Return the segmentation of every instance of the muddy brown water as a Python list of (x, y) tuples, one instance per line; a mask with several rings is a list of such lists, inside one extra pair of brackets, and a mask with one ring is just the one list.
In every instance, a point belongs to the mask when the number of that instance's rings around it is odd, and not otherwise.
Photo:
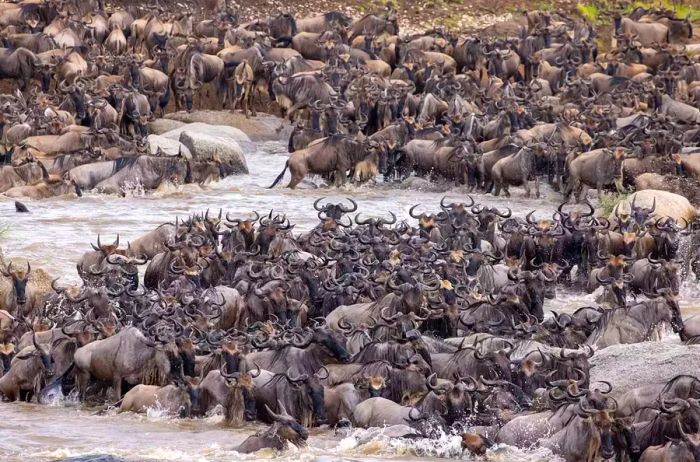
[[(143, 194), (136, 184), (123, 198), (89, 193), (79, 199), (59, 198), (41, 201), (25, 201), (31, 214), (15, 214), (13, 201), (0, 196), (0, 222), (9, 225), (9, 231), (0, 240), (6, 256), (28, 258), (35, 267), (43, 267), (53, 276), (70, 283), (78, 280), (75, 263), (100, 233), (104, 241), (113, 240), (118, 232), (123, 242), (137, 238), (162, 223), (197, 212), (222, 208), (236, 217), (255, 210), (265, 214), (271, 209), (286, 213), (298, 232), (309, 230), (318, 222), (312, 203), (322, 195), (334, 200), (352, 196), (363, 214), (386, 216), (391, 210), (401, 219), (409, 219), (408, 209), (417, 202), (436, 211), (444, 194), (452, 201), (464, 200), (465, 189), (451, 186), (431, 186), (429, 191), (411, 190), (385, 184), (346, 187), (339, 189), (317, 188), (313, 182), (293, 191), (280, 187), (271, 190), (267, 188), (282, 169), (287, 158), (285, 146), (278, 142), (258, 143), (256, 152), (246, 153), (250, 174), (203, 186), (165, 187), (155, 192)], [(461, 453), (458, 436), (448, 434), (433, 440), (415, 441), (378, 436), (370, 437), (361, 431), (354, 435), (337, 435), (329, 429), (313, 430), (308, 447), (280, 454), (264, 451), (252, 456), (242, 456), (231, 450), (247, 436), (263, 427), (252, 426), (241, 429), (224, 428), (217, 416), (200, 419), (172, 419), (155, 409), (144, 416), (117, 414), (111, 410), (99, 415), (68, 400), (50, 406), (0, 403), (0, 462), (48, 461), (94, 453), (111, 454), (129, 461), (177, 461), (210, 462), (246, 459), (273, 459), (329, 462), (339, 460), (430, 460), (440, 458), (469, 458)], [(515, 215), (523, 216), (534, 208), (539, 216), (551, 216), (560, 200), (559, 194), (545, 188), (541, 199), (523, 200), (521, 188), (513, 188), (511, 199), (476, 194), (472, 197), (483, 204), (512, 208)], [(492, 461), (553, 460), (552, 455), (541, 449), (524, 452), (501, 446), (489, 452), (487, 459)], [(547, 310), (569, 311), (594, 302), (591, 295), (559, 291), (557, 298), (546, 302)], [(696, 284), (685, 284), (683, 290), (683, 306), (686, 314), (698, 311)]]

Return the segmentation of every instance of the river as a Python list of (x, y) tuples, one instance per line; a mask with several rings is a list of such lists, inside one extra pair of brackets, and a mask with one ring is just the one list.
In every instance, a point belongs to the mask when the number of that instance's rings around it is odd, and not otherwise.
[[(100, 233), (104, 242), (112, 241), (119, 232), (122, 243), (135, 239), (164, 222), (208, 209), (216, 213), (221, 207), (236, 217), (256, 210), (262, 214), (273, 210), (286, 213), (298, 233), (312, 228), (318, 221), (312, 204), (318, 197), (325, 196), (330, 199), (354, 198), (363, 214), (386, 216), (391, 210), (401, 219), (409, 219), (408, 209), (417, 202), (434, 211), (445, 194), (453, 201), (464, 200), (463, 188), (431, 186), (429, 191), (417, 191), (384, 184), (345, 187), (339, 190), (316, 188), (312, 182), (294, 191), (284, 188), (266, 189), (284, 166), (287, 148), (279, 142), (258, 143), (256, 151), (246, 155), (251, 174), (233, 177), (205, 186), (164, 187), (153, 193), (141, 194), (136, 187), (125, 198), (87, 193), (81, 199), (54, 199), (26, 202), (31, 214), (15, 214), (12, 200), (0, 196), (0, 225), (6, 223), (10, 227), (0, 240), (6, 256), (28, 258), (34, 267), (41, 267), (66, 282), (78, 282), (75, 263)], [(156, 410), (145, 416), (117, 415), (111, 410), (99, 415), (74, 403), (59, 402), (52, 406), (0, 403), (0, 462), (50, 461), (72, 456), (97, 453), (111, 454), (129, 461), (173, 461), (208, 462), (246, 459), (230, 450), (252, 432), (263, 428), (228, 429), (220, 425), (220, 417), (193, 420), (165, 418)], [(459, 437), (447, 435), (435, 440), (415, 441), (377, 437), (363, 443), (363, 438), (337, 436), (330, 430), (313, 430), (308, 448), (281, 455), (278, 460), (323, 461), (346, 460), (429, 460), (442, 457), (461, 457)], [(544, 187), (542, 199), (524, 200), (521, 188), (513, 188), (513, 198), (473, 195), (477, 202), (498, 207), (511, 207), (515, 216), (523, 216), (534, 208), (538, 211), (536, 216), (551, 216), (560, 200), (559, 194)], [(508, 448), (496, 448), (486, 458), (494, 461), (553, 460), (544, 450), (525, 453)], [(556, 299), (547, 301), (546, 309), (571, 310), (593, 302), (593, 296), (584, 294), (560, 293)], [(684, 289), (684, 305), (697, 295), (696, 290)], [(274, 459), (273, 453), (259, 453), (257, 459)]]

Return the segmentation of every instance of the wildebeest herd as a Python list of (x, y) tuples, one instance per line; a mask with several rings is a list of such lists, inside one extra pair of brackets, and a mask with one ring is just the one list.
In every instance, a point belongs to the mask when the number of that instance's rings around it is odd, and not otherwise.
[(191, 110), (201, 105), (235, 109), (241, 102), (245, 113), (268, 100), (275, 101), (295, 128), (289, 140), (291, 188), (309, 174), (321, 175), (338, 186), (349, 179), (362, 183), (383, 174), (386, 180), (401, 180), (412, 174), (440, 177), (488, 192), (509, 194), (509, 186), (523, 186), (529, 196), (533, 180), (537, 194), (542, 176), (567, 197), (581, 198), (588, 188), (622, 187), (640, 172), (671, 173), (695, 177), (700, 171), (697, 157), (691, 153), (698, 140), (700, 65), (692, 59), (699, 45), (685, 44), (693, 34), (692, 24), (663, 10), (636, 9), (630, 16), (614, 20), (616, 46), (608, 53), (598, 53), (595, 29), (585, 21), (557, 13), (529, 12), (518, 29), (505, 28), (497, 40), (478, 35), (463, 36), (440, 29), (400, 36), (396, 11), (391, 7), (356, 20), (336, 11), (300, 20), (287, 13), (242, 23), (235, 12), (227, 7), (198, 22), (191, 13), (172, 15), (157, 7), (141, 18), (132, 10), (105, 11), (96, 2), (29, 1), (0, 4), (3, 48), (0, 52), (0, 75), (18, 89), (0, 97), (3, 150), (0, 191), (12, 197), (42, 198), (90, 190), (119, 192), (128, 184), (142, 183), (145, 189), (157, 188), (164, 180), (179, 184), (220, 178), (232, 172), (221, 159), (199, 159), (156, 150), (145, 141), (148, 121), (170, 108)]
[[(122, 239), (107, 244), (102, 235), (76, 265), (83, 285), (68, 287), (39, 268), (13, 262), (5, 267), (0, 312), (2, 371), (0, 391), (5, 399), (48, 401), (62, 390), (90, 403), (114, 402), (120, 411), (144, 412), (153, 406), (183, 417), (204, 416), (221, 406), (225, 424), (235, 427), (254, 419), (273, 424), (235, 449), (244, 452), (304, 444), (309, 428), (326, 424), (334, 428), (390, 426), (407, 438), (429, 437), (440, 431), (460, 431), (464, 449), (481, 455), (491, 444), (504, 443), (519, 447), (542, 446), (572, 462), (616, 457), (628, 460), (695, 460), (700, 422), (700, 380), (688, 375), (611, 394), (611, 383), (590, 381), (589, 357), (612, 345), (655, 340), (670, 326), (686, 344), (694, 344), (700, 336), (700, 317), (682, 319), (677, 299), (679, 286), (679, 242), (688, 224), (653, 216), (654, 210), (633, 205), (631, 213), (620, 213), (613, 222), (594, 217), (592, 207), (572, 208), (563, 204), (551, 218), (514, 218), (510, 210), (444, 199), (437, 214), (412, 208), (413, 223), (363, 215), (351, 199), (343, 203), (315, 201), (319, 222), (312, 230), (298, 235), (284, 215), (273, 212), (244, 218), (209, 211), (167, 223), (125, 246)], [(600, 304), (545, 317), (543, 304), (563, 289), (601, 290)]]
[[(0, 259), (0, 393), (4, 400), (49, 401), (61, 391), (89, 404), (109, 402), (123, 411), (143, 412), (156, 406), (181, 417), (197, 418), (223, 408), (224, 423), (235, 428), (255, 419), (272, 425), (235, 448), (241, 452), (306, 444), (309, 427), (390, 427), (406, 437), (428, 438), (443, 430), (460, 433), (464, 450), (481, 455), (497, 442), (524, 448), (543, 446), (567, 460), (700, 460), (700, 380), (686, 375), (628, 390), (614, 390), (609, 382), (591, 382), (589, 358), (607, 346), (657, 340), (669, 326), (688, 345), (700, 339), (700, 318), (682, 318), (677, 298), (684, 267), (678, 245), (690, 232), (690, 223), (661, 216), (654, 206), (619, 209), (612, 220), (596, 217), (585, 195), (587, 188), (622, 187), (642, 171), (695, 177), (700, 169), (691, 148), (698, 142), (700, 64), (693, 61), (692, 24), (665, 11), (639, 9), (614, 21), (616, 46), (608, 53), (598, 53), (593, 26), (559, 13), (527, 12), (526, 23), (505, 40), (438, 30), (401, 36), (393, 8), (355, 20), (338, 11), (300, 20), (287, 13), (245, 23), (226, 7), (198, 23), (191, 14), (171, 15), (159, 9), (142, 17), (124, 9), (107, 13), (95, 1), (0, 3), (4, 48), (0, 54), (0, 75), (18, 88), (0, 97), (3, 149), (0, 190), (9, 196), (50, 197), (90, 189), (118, 191), (124, 181), (189, 183), (228, 174), (222, 162), (149, 152), (146, 123), (172, 105), (189, 111), (211, 98), (234, 110), (240, 102), (246, 115), (269, 96), (295, 126), (289, 141), (291, 187), (315, 173), (338, 185), (375, 179), (400, 180), (412, 174), (440, 177), (482, 191), (509, 194), (509, 186), (523, 186), (528, 196), (543, 176), (565, 196), (553, 216), (515, 218), (509, 209), (488, 207), (467, 196), (455, 201), (444, 198), (432, 213), (420, 205), (410, 208), (411, 223), (356, 214), (358, 204), (315, 201), (319, 224), (301, 235), (281, 212), (242, 217), (210, 211), (174, 220), (127, 244), (100, 236), (77, 264), (82, 286), (68, 287), (35, 264)], [(563, 290), (597, 292), (597, 305), (545, 316), (544, 302)], [(581, 206), (566, 205), (572, 194)]]

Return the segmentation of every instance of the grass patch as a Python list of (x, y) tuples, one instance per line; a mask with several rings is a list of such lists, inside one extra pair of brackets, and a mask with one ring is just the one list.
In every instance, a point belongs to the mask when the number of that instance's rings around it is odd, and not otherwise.
[(597, 23), (599, 17), (600, 11), (597, 5), (591, 4), (583, 4), (579, 3), (577, 6), (577, 10), (581, 16), (585, 18), (589, 22), (593, 24)]
[(555, 8), (554, 4), (550, 2), (546, 1), (539, 4), (538, 5), (536, 9), (540, 11), (544, 11), (546, 12), (554, 10)]
[(0, 224), (0, 240), (1, 240), (9, 234), (10, 228), (9, 224), (1, 223)]
[(621, 193), (613, 193), (605, 194), (600, 201), (599, 208), (602, 212), (602, 216), (607, 218), (613, 211), (616, 205), (625, 200), (633, 193), (629, 192), (623, 192)]
[(684, 19), (688, 16), (691, 21), (696, 21), (700, 20), (700, 4), (692, 6), (679, 1), (667, 0), (655, 1), (633, 1), (626, 5), (623, 11), (627, 15), (639, 7), (647, 9), (658, 8), (663, 8), (669, 10), (674, 13), (675, 17), (680, 19)]

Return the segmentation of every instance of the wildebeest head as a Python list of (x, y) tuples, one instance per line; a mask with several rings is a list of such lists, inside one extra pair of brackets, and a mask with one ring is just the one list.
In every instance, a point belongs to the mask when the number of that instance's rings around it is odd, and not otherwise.
[[(456, 374), (454, 384), (444, 389), (445, 400), (448, 411), (447, 418), (448, 422), (454, 422), (459, 420), (470, 414), (473, 410), (473, 402), (471, 394), (476, 391), (477, 385), (474, 379), (470, 377), (463, 378)], [(434, 380), (430, 380), (432, 376), (428, 378), (427, 384), (428, 388), (435, 392)]]
[(226, 367), (222, 367), (220, 371), (223, 377), (225, 377), (229, 392), (225, 406), (225, 412), (227, 420), (235, 426), (241, 426), (244, 419), (249, 420), (255, 420), (257, 414), (254, 393), (254, 383), (252, 379), (260, 376), (260, 369), (257, 365), (255, 371), (226, 373)]
[(328, 377), (328, 370), (323, 366), (321, 370), (314, 374), (303, 374), (299, 376), (291, 376), (288, 374), (282, 374), (289, 384), (295, 388), (297, 392), (302, 394), (301, 399), (307, 402), (310, 407), (313, 422), (302, 422), (309, 425), (313, 424), (320, 425), (327, 422), (324, 400), (324, 388), (320, 380)]
[[(544, 319), (543, 304), (547, 289), (546, 284), (556, 282), (556, 276), (547, 274), (539, 269), (535, 271), (519, 271), (517, 274), (517, 279), (522, 288), (525, 301), (531, 314), (535, 316), (540, 322)], [(513, 278), (514, 271), (509, 270), (508, 277)]]
[(291, 416), (287, 412), (283, 404), (278, 400), (279, 415), (275, 413), (265, 404), (265, 408), (274, 422), (272, 428), (266, 432), (285, 441), (289, 441), (298, 447), (305, 446), (309, 435), (308, 430), (305, 428)]
[(198, 386), (199, 384), (199, 378), (185, 377), (185, 380), (177, 382), (177, 386), (181, 391), (185, 392), (190, 402), (190, 409), (181, 409), (180, 417), (188, 417), (191, 411), (200, 409), (200, 405), (201, 391)]
[(580, 400), (577, 410), (579, 417), (583, 419), (588, 419), (590, 418), (598, 433), (600, 438), (600, 448), (601, 454), (604, 459), (610, 459), (615, 457), (615, 450), (613, 438), (613, 425), (614, 421), (610, 414), (616, 409), (604, 410), (600, 410), (593, 408), (586, 407), (584, 400)]
[(0, 364), (2, 367), (2, 373), (0, 376), (6, 374), (10, 369), (12, 360), (15, 355), (15, 345), (9, 341), (4, 343), (0, 343)]
[(182, 364), (184, 374), (191, 377), (195, 377), (195, 348), (191, 338), (177, 338), (176, 344)]
[(654, 214), (656, 206), (656, 200), (654, 196), (653, 200), (651, 208), (640, 207), (642, 206), (636, 206), (636, 194), (630, 205), (632, 219), (640, 226), (643, 226), (650, 217)]
[(12, 271), (12, 261), (8, 266), (6, 271), (0, 269), (0, 273), (4, 276), (11, 279), (14, 292), (17, 304), (21, 306), (25, 305), (27, 298), (27, 293), (26, 293), (31, 267), (27, 261), (27, 270), (23, 274), (16, 271)]
[(182, 68), (177, 68), (173, 75), (174, 81), (174, 85), (176, 92), (176, 96), (180, 105), (185, 107), (188, 112), (191, 112), (193, 108), (194, 93), (196, 89), (190, 82), (188, 78), (186, 69)]
[(322, 196), (313, 203), (314, 209), (318, 211), (319, 220), (322, 214), (327, 218), (331, 218), (335, 220), (339, 220), (346, 214), (351, 213), (357, 210), (357, 203), (348, 197), (348, 201), (352, 204), (352, 207), (347, 207), (341, 203), (327, 203), (322, 206), (319, 205), (320, 201), (324, 199)]
[(346, 362), (350, 360), (350, 355), (345, 347), (345, 337), (341, 334), (325, 326), (318, 326), (311, 332), (307, 333), (306, 337), (300, 342), (295, 342), (294, 345), (300, 348), (304, 348), (312, 343), (315, 343), (321, 346), (330, 353), (330, 356), (339, 361)]
[(641, 452), (636, 432), (633, 425), (634, 423), (634, 418), (615, 418), (613, 429), (616, 446), (616, 450), (620, 453), (625, 452), (633, 457), (638, 456)]
[(22, 352), (15, 357), (15, 360), (25, 360), (33, 358), (37, 358), (41, 361), (41, 365), (47, 375), (49, 376), (53, 374), (53, 366), (54, 364), (49, 345), (39, 344), (37, 341), (35, 332), (32, 334), (33, 350)]
[[(655, 249), (654, 254), (661, 258), (670, 259), (676, 258), (680, 242), (679, 243), (678, 234), (681, 229), (673, 219), (669, 218), (659, 218), (656, 222), (653, 230), (651, 234), (655, 242)], [(686, 221), (685, 228), (688, 227)]]
[(359, 379), (354, 381), (355, 387), (359, 389), (366, 389), (370, 397), (381, 397), (383, 393), (387, 386), (387, 380), (381, 375), (376, 374), (369, 376), (363, 375), (363, 377)]

